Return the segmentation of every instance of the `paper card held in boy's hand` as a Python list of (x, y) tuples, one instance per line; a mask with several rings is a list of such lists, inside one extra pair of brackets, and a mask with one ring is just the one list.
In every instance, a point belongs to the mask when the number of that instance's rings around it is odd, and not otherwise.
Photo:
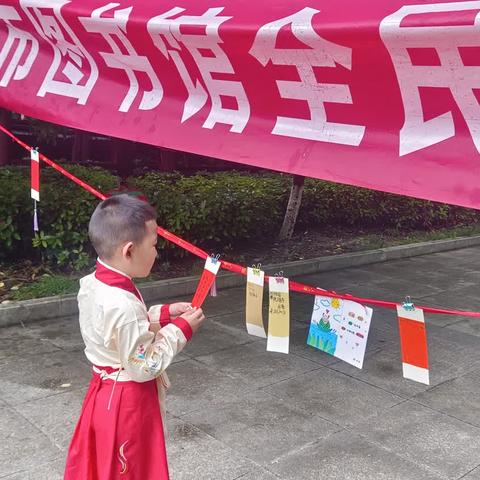
[(201, 307), (211, 288), (215, 280), (217, 274), (219, 270), (221, 264), (220, 260), (209, 256), (206, 260), (205, 266), (200, 279), (194, 296), (191, 303), (193, 307)]
[(254, 335), (263, 338), (267, 338), (267, 337), (263, 323), (262, 309), (264, 285), (264, 272), (256, 268), (247, 268), (247, 275), (246, 298), (246, 325), (247, 331), (250, 335)]

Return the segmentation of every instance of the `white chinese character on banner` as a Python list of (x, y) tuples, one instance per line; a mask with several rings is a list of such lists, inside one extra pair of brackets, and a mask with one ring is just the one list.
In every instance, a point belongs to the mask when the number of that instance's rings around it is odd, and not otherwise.
[[(154, 43), (166, 58), (171, 58), (175, 64), (187, 90), (188, 97), (184, 107), (182, 122), (187, 120), (203, 108), (210, 95), (211, 103), (211, 109), (203, 127), (212, 129), (216, 123), (231, 125), (230, 132), (242, 133), (250, 117), (250, 106), (243, 86), (240, 81), (214, 78), (214, 74), (231, 75), (235, 73), (232, 64), (220, 45), (222, 41), (219, 34), (219, 26), (231, 17), (219, 16), (224, 7), (210, 8), (200, 16), (178, 15), (183, 12), (183, 8), (177, 7), (161, 15), (153, 18), (148, 22), (148, 30)], [(190, 54), (199, 70), (204, 86), (197, 80), (192, 79), (181, 56), (182, 44)], [(222, 97), (234, 99), (237, 108), (226, 108), (222, 103)], [(186, 26), (201, 28), (206, 33), (187, 33), (182, 29)]]
[[(312, 23), (313, 16), (320, 11), (312, 8), (305, 8), (295, 14), (267, 24), (260, 28), (249, 53), (265, 67), (270, 61), (275, 65), (286, 65), (296, 67), (300, 81), (277, 80), (277, 87), (282, 98), (307, 101), (310, 112), (310, 119), (306, 119), (278, 116), (272, 134), (349, 145), (359, 145), (364, 135), (365, 126), (328, 122), (324, 102), (334, 103), (351, 104), (352, 102), (349, 86), (344, 84), (318, 83), (313, 67), (329, 67), (334, 68), (339, 64), (351, 70), (351, 49), (323, 39), (315, 30)], [(280, 30), (291, 24), (291, 31), (295, 38), (304, 44), (306, 48), (277, 48), (276, 43)]]
[[(5, 22), (8, 36), (0, 50), (0, 68), (1, 70), (8, 57), (9, 60), (3, 74), (0, 78), (0, 87), (6, 87), (11, 79), (18, 80), (24, 79), (28, 74), (35, 59), (38, 53), (39, 48), (38, 41), (30, 34), (14, 26), (11, 22), (21, 20), (20, 16), (14, 7), (0, 5), (0, 21)], [(20, 63), (27, 49), (28, 47), (28, 52), (21, 65)]]
[(64, 5), (68, 4), (70, 0), (21, 0), (20, 4), (40, 36), (46, 40), (53, 48), (54, 56), (53, 61), (37, 94), (42, 97), (49, 93), (76, 98), (78, 104), (85, 104), (92, 89), (98, 77), (98, 70), (94, 61), (62, 16), (61, 9)]
[[(455, 136), (455, 124), (450, 111), (425, 121), (422, 101), (419, 88), (426, 87), (448, 88), (462, 113), (477, 149), (480, 153), (480, 106), (473, 89), (480, 89), (480, 61), (474, 66), (465, 66), (458, 48), (465, 47), (480, 47), (480, 0), (452, 3), (412, 5), (402, 7), (397, 11), (383, 19), (380, 25), (381, 37), (391, 56), (395, 69), (403, 101), (405, 116), (404, 124), (400, 132), (399, 154), (404, 155), (417, 151)], [(414, 65), (408, 52), (418, 48), (434, 50), (439, 60), (439, 65)], [(405, 25), (404, 21), (407, 16), (411, 19), (417, 14), (421, 15), (420, 19), (424, 23), (428, 13), (443, 19), (446, 25), (423, 25), (415, 24)], [(466, 11), (473, 11), (474, 15), (470, 23), (466, 21), (458, 22)], [(449, 22), (448, 18), (457, 18), (457, 21)]]
[(129, 89), (119, 108), (120, 112), (128, 112), (139, 92), (139, 82), (136, 72), (142, 72), (147, 75), (151, 84), (151, 90), (144, 90), (139, 106), (140, 110), (151, 110), (159, 105), (163, 97), (163, 88), (148, 58), (138, 54), (126, 34), (127, 23), (133, 7), (114, 10), (113, 15), (108, 17), (102, 15), (110, 10), (114, 9), (120, 5), (119, 3), (110, 3), (93, 11), (90, 17), (80, 17), (79, 19), (88, 32), (101, 34), (111, 48), (112, 52), (99, 52), (106, 64), (111, 68), (124, 70), (130, 83)]

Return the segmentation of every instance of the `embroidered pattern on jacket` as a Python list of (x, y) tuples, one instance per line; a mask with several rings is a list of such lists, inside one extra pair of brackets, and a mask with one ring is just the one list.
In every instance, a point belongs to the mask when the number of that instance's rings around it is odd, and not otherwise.
[(136, 365), (141, 366), (145, 372), (154, 375), (159, 374), (160, 360), (156, 360), (150, 356), (146, 355), (146, 350), (143, 344), (140, 344), (137, 348), (135, 353), (129, 357), (128, 362)]
[(143, 365), (145, 362), (145, 348), (143, 344), (140, 344), (137, 348), (134, 354), (129, 357), (128, 362), (137, 365)]

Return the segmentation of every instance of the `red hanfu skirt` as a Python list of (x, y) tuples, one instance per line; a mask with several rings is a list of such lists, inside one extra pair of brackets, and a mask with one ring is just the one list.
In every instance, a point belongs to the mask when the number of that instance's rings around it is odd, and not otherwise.
[(131, 381), (115, 383), (112, 379), (103, 380), (95, 372), (82, 406), (81, 414), (70, 445), (67, 457), (64, 480), (168, 480), (169, 476), (162, 419), (155, 380), (141, 383)]

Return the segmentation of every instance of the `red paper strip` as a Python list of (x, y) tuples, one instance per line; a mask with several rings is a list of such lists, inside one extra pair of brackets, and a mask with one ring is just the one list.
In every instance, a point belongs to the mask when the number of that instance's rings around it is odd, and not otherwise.
[(419, 307), (412, 310), (408, 310), (401, 306), (397, 306), (399, 325), (403, 370), (403, 376), (422, 383), (429, 384), (429, 374), (428, 349), (425, 324), (423, 312)]
[(31, 198), (39, 202), (40, 198), (40, 168), (39, 155), (38, 151), (32, 148), (31, 151)]
[(201, 307), (211, 288), (215, 280), (217, 274), (219, 270), (221, 262), (218, 260), (211, 257), (208, 257), (206, 261), (205, 266), (200, 279), (194, 296), (191, 303), (193, 307)]

